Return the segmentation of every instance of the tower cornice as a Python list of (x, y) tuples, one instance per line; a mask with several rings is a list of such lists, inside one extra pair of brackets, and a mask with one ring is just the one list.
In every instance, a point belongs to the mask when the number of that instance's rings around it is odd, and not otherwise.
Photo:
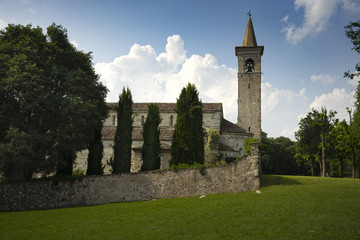
[(239, 52), (244, 53), (250, 53), (248, 54), (256, 53), (260, 53), (261, 57), (263, 55), (264, 47), (264, 46), (248, 47), (240, 46), (236, 46), (235, 49), (235, 55), (238, 56), (239, 54)]

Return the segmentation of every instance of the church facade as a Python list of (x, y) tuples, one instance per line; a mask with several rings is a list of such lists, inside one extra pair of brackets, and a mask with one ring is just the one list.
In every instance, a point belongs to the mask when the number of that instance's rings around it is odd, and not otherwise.
[[(244, 142), (246, 138), (256, 138), (260, 140), (261, 134), (261, 57), (263, 53), (264, 46), (257, 46), (255, 35), (252, 23), (251, 16), (249, 17), (242, 46), (235, 47), (235, 54), (238, 59), (238, 122), (235, 124), (225, 119), (223, 115), (223, 110), (222, 103), (203, 103), (203, 128), (215, 129), (220, 133), (219, 148), (219, 153), (224, 157), (235, 157), (244, 154)], [(161, 169), (169, 167), (169, 163), (171, 159), (171, 144), (177, 115), (175, 111), (176, 103), (158, 103), (160, 115), (162, 120), (160, 125), (161, 161)], [(132, 157), (131, 172), (136, 172), (140, 171), (142, 163), (141, 156), (141, 151), (143, 143), (142, 132), (147, 115), (148, 103), (133, 103)], [(105, 120), (102, 132), (102, 137), (104, 148), (103, 164), (105, 165), (113, 155), (114, 138), (116, 129), (117, 119), (116, 107), (118, 103), (107, 103), (110, 109), (108, 118)], [(87, 154), (87, 150), (78, 153), (78, 157), (75, 165), (75, 169), (86, 169)], [(107, 165), (104, 170), (104, 173), (109, 173), (110, 167)], [(205, 135), (204, 143), (205, 145), (207, 140)]]

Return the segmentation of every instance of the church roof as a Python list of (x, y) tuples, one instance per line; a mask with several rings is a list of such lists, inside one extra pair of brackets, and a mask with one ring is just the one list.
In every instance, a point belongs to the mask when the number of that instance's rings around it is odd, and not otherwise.
[[(204, 112), (217, 112), (221, 111), (222, 113), (222, 103), (202, 103)], [(176, 103), (157, 103), (159, 106), (159, 111), (161, 112), (165, 112), (170, 111), (168, 112), (173, 112), (176, 106)], [(133, 111), (136, 112), (147, 112), (149, 103), (133, 103)], [(117, 102), (108, 102), (107, 105), (112, 109), (116, 109), (116, 108), (118, 104)]]
[[(115, 136), (116, 128), (116, 126), (103, 126), (102, 131), (102, 140), (114, 140)], [(160, 140), (163, 141), (171, 141), (173, 136), (174, 128), (160, 128)], [(134, 127), (132, 133), (132, 140), (141, 141), (143, 140), (143, 138), (142, 134), (143, 128), (138, 127)]]
[(234, 152), (240, 152), (231, 147), (222, 143), (219, 143), (219, 151)]
[(221, 124), (221, 132), (224, 133), (235, 133), (243, 135), (253, 136), (254, 135), (243, 128), (225, 119), (222, 119)]
[(251, 16), (249, 16), (249, 17), (246, 29), (242, 46), (245, 47), (257, 47), (257, 43), (253, 26)]

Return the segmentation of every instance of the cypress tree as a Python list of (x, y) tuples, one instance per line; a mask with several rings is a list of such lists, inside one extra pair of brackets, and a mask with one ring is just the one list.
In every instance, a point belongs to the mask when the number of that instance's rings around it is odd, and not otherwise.
[(161, 122), (159, 111), (159, 107), (156, 103), (152, 103), (148, 105), (148, 113), (147, 118), (144, 124), (143, 133), (143, 139), (144, 139), (142, 151), (142, 161), (143, 159), (142, 171), (148, 171), (153, 170), (160, 169), (161, 162), (160, 155), (161, 148), (160, 147), (160, 141), (159, 136), (160, 134), (159, 125)]
[(104, 166), (102, 165), (103, 151), (103, 144), (101, 138), (102, 137), (101, 132), (101, 128), (98, 129), (94, 130), (94, 140), (92, 141), (88, 147), (88, 152), (89, 150), (87, 162), (88, 160), (88, 162), (86, 174), (89, 175), (102, 175), (103, 173)]
[(172, 159), (171, 164), (177, 165), (181, 163), (192, 165), (196, 162), (202, 164), (204, 163), (204, 135), (202, 127), (203, 117), (202, 103), (199, 99), (197, 90), (195, 85), (189, 83), (186, 88), (183, 88), (177, 101), (176, 108), (177, 117), (173, 137), (171, 151)]
[(114, 157), (112, 166), (114, 174), (121, 173), (129, 173), (131, 168), (131, 151), (133, 123), (132, 114), (133, 113), (132, 106), (133, 102), (131, 93), (129, 88), (123, 88), (122, 94), (119, 97), (117, 112), (117, 126), (115, 135), (114, 153)]

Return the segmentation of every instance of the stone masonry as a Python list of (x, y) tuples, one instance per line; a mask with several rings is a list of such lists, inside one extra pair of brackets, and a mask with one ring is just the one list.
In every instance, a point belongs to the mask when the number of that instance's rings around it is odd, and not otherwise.
[(77, 206), (86, 206), (119, 202), (140, 201), (145, 201), (163, 198), (174, 198), (196, 196), (220, 193), (225, 193), (249, 191), (253, 191), (259, 189), (260, 185), (259, 170), (259, 143), (252, 143), (252, 154), (222, 167), (217, 167), (207, 168), (203, 176), (198, 169), (187, 169), (176, 172), (169, 170), (150, 172), (100, 176), (87, 176), (81, 179), (63, 180), (58, 181), (42, 180), (20, 183), (0, 184), (0, 211), (19, 211), (37, 209), (46, 209)]

